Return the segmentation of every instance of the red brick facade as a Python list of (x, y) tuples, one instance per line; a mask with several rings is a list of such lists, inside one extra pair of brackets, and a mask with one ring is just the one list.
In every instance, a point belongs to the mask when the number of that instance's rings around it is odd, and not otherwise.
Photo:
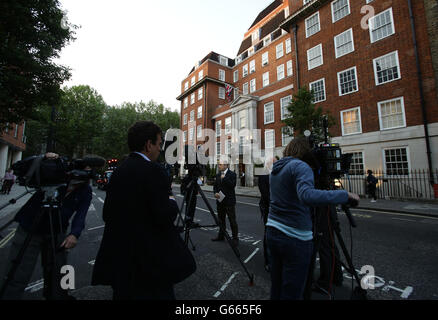
[[(181, 129), (187, 131), (189, 126), (183, 122), (184, 115), (195, 109), (195, 119), (198, 106), (203, 105), (202, 119), (196, 119), (196, 125), (202, 124), (202, 128), (215, 129), (215, 121), (222, 120), (222, 131), (225, 126), (225, 118), (232, 116), (231, 103), (219, 98), (219, 88), (227, 84), (237, 88), (242, 93), (244, 84), (248, 82), (248, 95), (257, 100), (257, 128), (262, 129), (262, 148), (264, 148), (264, 129), (275, 129), (275, 147), (282, 148), (281, 128), (285, 126), (281, 119), (280, 99), (297, 93), (299, 88), (319, 79), (325, 79), (325, 100), (317, 103), (334, 116), (336, 123), (330, 130), (331, 136), (348, 152), (362, 151), (366, 168), (384, 168), (384, 156), (386, 148), (408, 148), (410, 169), (427, 167), (422, 107), (426, 110), (431, 146), (433, 168), (438, 167), (438, 97), (430, 45), (431, 41), (425, 21), (425, 7), (423, 1), (412, 1), (415, 32), (420, 69), (417, 69), (413, 36), (408, 0), (374, 0), (367, 4), (367, 0), (311, 0), (304, 4), (302, 0), (290, 0), (271, 4), (279, 5), (259, 18), (246, 34), (237, 58), (227, 60), (228, 66), (221, 65), (217, 54), (211, 53), (182, 81), (181, 94), (177, 99), (181, 101)], [(392, 26), (394, 33), (372, 43), (370, 30), (362, 27), (369, 17), (369, 5), (377, 16), (389, 8), (392, 12)], [(379, 114), (379, 103), (400, 97), (404, 103), (404, 125), (393, 128), (381, 128), (382, 118)], [(393, 52), (397, 52), (399, 79), (377, 85), (373, 60)], [(285, 17), (274, 31), (278, 35), (262, 48), (257, 47), (259, 38), (247, 49), (256, 51), (245, 58), (248, 38), (255, 32), (262, 35), (265, 26), (281, 15)], [(358, 107), (360, 111), (360, 131), (353, 134), (343, 134), (341, 112)], [(356, 67), (357, 91), (340, 96), (338, 73)], [(352, 30), (354, 50), (336, 59), (334, 37), (350, 29)], [(308, 50), (318, 45), (322, 46), (323, 64), (308, 71)], [(306, 19), (317, 13), (319, 14), (319, 31), (306, 37)], [(348, 5), (349, 13), (333, 23), (333, 5)], [(274, 102), (274, 122), (265, 125), (264, 105)], [(277, 81), (277, 67), (284, 64), (284, 78)], [(283, 55), (276, 59), (276, 46), (283, 43)], [(263, 75), (269, 71), (269, 85), (263, 86)], [(262, 55), (268, 52), (268, 64), (262, 67)], [(423, 107), (421, 101), (419, 79), (420, 72), (424, 101)], [(292, 75), (287, 75), (287, 61), (292, 61)], [(203, 100), (198, 102), (198, 87), (203, 87)], [(254, 78), (256, 82), (256, 91), (250, 92), (250, 82)], [(189, 99), (192, 92), (196, 92), (196, 101), (192, 106)], [(225, 81), (219, 80), (219, 69), (225, 70)], [(295, 47), (294, 26), (297, 26), (297, 51)], [(250, 73), (250, 63), (255, 60), (255, 72)], [(248, 75), (243, 77), (243, 66), (248, 64)], [(290, 41), (291, 51), (286, 53), (286, 41)], [(198, 72), (203, 69), (203, 79), (198, 80)], [(233, 74), (238, 69), (238, 81), (234, 81)], [(188, 96), (188, 107), (184, 109), (184, 100)], [(190, 81), (194, 75), (196, 79), (193, 87)], [(188, 90), (184, 85), (188, 81)]]

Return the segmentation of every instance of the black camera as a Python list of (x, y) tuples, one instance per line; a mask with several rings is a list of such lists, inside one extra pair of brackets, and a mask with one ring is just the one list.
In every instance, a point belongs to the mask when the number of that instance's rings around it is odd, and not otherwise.
[(82, 159), (74, 159), (69, 161), (65, 158), (48, 159), (41, 155), (39, 156), (32, 156), (19, 161), (13, 164), (12, 167), (17, 178), (19, 185), (35, 188), (60, 185), (65, 183), (73, 179), (86, 181), (86, 180), (95, 178), (95, 173), (93, 169), (89, 170), (85, 170), (86, 167), (97, 168), (105, 165), (105, 160), (98, 157), (90, 157)]
[(352, 156), (352, 154), (342, 154), (341, 147), (340, 149), (339, 144), (332, 143), (332, 144), (325, 143), (313, 148), (312, 152), (319, 164), (319, 175), (328, 177), (332, 179), (336, 179), (341, 178), (344, 174), (348, 173), (350, 167)]

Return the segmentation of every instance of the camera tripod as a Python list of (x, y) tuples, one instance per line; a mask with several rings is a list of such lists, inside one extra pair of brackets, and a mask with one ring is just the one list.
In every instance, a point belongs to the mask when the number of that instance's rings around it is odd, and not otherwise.
[[(335, 205), (324, 206), (323, 208), (327, 213), (329, 221), (329, 229), (334, 230), (334, 233), (341, 247), (344, 256), (348, 265), (347, 267), (343, 262), (340, 262), (344, 269), (353, 276), (357, 283), (357, 287), (352, 291), (352, 299), (354, 298), (360, 300), (367, 300), (366, 291), (361, 286), (361, 281), (353, 264), (352, 259), (347, 250), (340, 231), (339, 225), (333, 224), (330, 220), (330, 216), (334, 218), (337, 214)], [(311, 295), (315, 265), (316, 261), (316, 256), (319, 251), (323, 234), (320, 230), (318, 225), (320, 221), (322, 212), (319, 210), (315, 210), (316, 212), (315, 217), (314, 248), (311, 260), (308, 276), (304, 293), (304, 300), (311, 300)], [(349, 209), (349, 205), (342, 205), (342, 208), (346, 215), (351, 226), (355, 228), (357, 226), (353, 218)], [(330, 272), (334, 273), (334, 262), (337, 258), (333, 251), (332, 261), (334, 261)], [(332, 300), (333, 298), (331, 289), (327, 293)], [(332, 241), (332, 246), (335, 247), (335, 240), (333, 236)]]
[[(248, 277), (250, 281), (250, 285), (253, 285), (254, 279), (254, 275), (250, 274), (248, 270), (242, 261), (240, 257), (240, 253), (237, 248), (233, 243), (228, 233), (225, 229), (220, 223), (214, 212), (203, 191), (198, 184), (198, 178), (195, 176), (193, 176), (187, 187), (182, 205), (179, 214), (180, 215), (177, 224), (178, 227), (179, 221), (182, 221), (184, 227), (185, 237), (185, 242), (187, 246), (189, 240), (192, 245), (192, 249), (195, 250), (195, 247), (192, 242), (190, 236), (190, 230), (192, 229), (206, 227), (219, 227), (221, 232), (230, 246), (241, 265)], [(184, 222), (183, 218), (181, 217), (181, 213), (183, 210), (185, 204), (192, 199), (193, 195), (199, 194), (200, 194), (212, 217), (215, 223), (214, 225), (204, 226), (198, 225), (200, 226), (193, 227)], [(189, 209), (189, 205), (185, 205), (185, 218), (187, 218)]]
[[(59, 223), (59, 231), (62, 232), (62, 226), (60, 209), (61, 205), (60, 201), (57, 199), (59, 186), (41, 188), (41, 190), (44, 194), (44, 198), (41, 204), (41, 209), (36, 215), (33, 221), (32, 226), (25, 239), (15, 259), (12, 260), (12, 265), (8, 272), (0, 289), (0, 299), (2, 299), (7, 289), (14, 277), (23, 259), (24, 255), (44, 216), (48, 215), (49, 221), (49, 228), (50, 230), (48, 240), (49, 238), (46, 256), (46, 260), (47, 264), (44, 265), (44, 275), (45, 287), (44, 294), (47, 300), (56, 298), (54, 290), (59, 284), (60, 278), (60, 274), (58, 274), (60, 267), (57, 254), (65, 248), (57, 248), (58, 240), (58, 234), (55, 230), (54, 222), (54, 218), (56, 215)], [(14, 221), (13, 219), (0, 229), (2, 230)], [(66, 291), (60, 294), (66, 294)]]

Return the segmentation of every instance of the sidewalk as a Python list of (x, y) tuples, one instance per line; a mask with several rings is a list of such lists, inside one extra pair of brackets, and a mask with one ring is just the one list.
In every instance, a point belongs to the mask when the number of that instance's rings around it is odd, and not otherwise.
[[(32, 194), (28, 193), (22, 197), (17, 200), (15, 204), (11, 204), (5, 207), (4, 209), (0, 210), (0, 219), (7, 217), (8, 219), (12, 219), (14, 215), (26, 202), (30, 198)], [(16, 199), (25, 193), (26, 193), (26, 188), (17, 184), (14, 184), (9, 195), (4, 194), (0, 194), (0, 208), (9, 203), (10, 199)], [(32, 188), (28, 190), (33, 190)]]
[[(407, 200), (393, 200), (379, 199), (374, 203), (370, 202), (371, 199), (361, 198), (358, 209), (393, 212), (403, 213), (422, 216), (438, 217), (438, 200), (421, 201)], [(258, 187), (241, 187), (237, 186), (235, 190), (237, 195), (251, 197), (260, 198), (260, 193)], [(201, 189), (208, 192), (213, 192), (213, 186), (203, 185)], [(175, 183), (171, 185), (175, 191), (179, 192), (180, 185)]]

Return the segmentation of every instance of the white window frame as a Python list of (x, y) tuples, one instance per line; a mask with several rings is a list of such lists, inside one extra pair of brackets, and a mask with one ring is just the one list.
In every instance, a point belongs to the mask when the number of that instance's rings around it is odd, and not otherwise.
[[(345, 154), (353, 154), (351, 163), (348, 171), (349, 175), (359, 176), (363, 176), (364, 175), (366, 171), (365, 168), (366, 168), (364, 155), (364, 151), (362, 150), (353, 150), (345, 152)], [(361, 155), (360, 158), (362, 162), (360, 164), (362, 167), (362, 169), (352, 169), (351, 165), (352, 166), (356, 166), (360, 163), (354, 163), (354, 154), (359, 154)]]
[(249, 64), (249, 72), (250, 74), (255, 72), (256, 71), (255, 60), (251, 60)]
[(239, 70), (235, 70), (233, 73), (233, 81), (236, 82), (239, 80)]
[(195, 93), (192, 93), (190, 97), (190, 101), (191, 103), (190, 102), (191, 105), (195, 103)]
[(285, 40), (285, 53), (287, 54), (291, 52), (291, 39), (289, 38)]
[(218, 120), (217, 122), (216, 120), (216, 137), (220, 137), (221, 135), (222, 120)]
[(348, 9), (348, 13), (344, 16), (336, 20), (335, 19), (334, 10), (333, 6), (335, 2), (340, 1), (342, 0), (335, 0), (331, 2), (331, 7), (332, 19), (332, 23), (334, 23), (341, 20), (350, 14), (351, 14), (351, 11), (350, 0), (345, 0), (347, 1)]
[(277, 81), (279, 81), (285, 78), (285, 75), (284, 64), (282, 64), (277, 66)]
[(256, 78), (252, 79), (250, 81), (250, 93), (252, 93), (256, 91)]
[(248, 74), (248, 64), (244, 64), (246, 65), (243, 65), (242, 70), (242, 78), (246, 77)]
[(219, 99), (225, 99), (225, 88), (223, 87), (219, 87), (218, 94)]
[(188, 114), (186, 112), (183, 116), (183, 125), (187, 125), (188, 118)]
[(189, 81), (185, 82), (184, 89), (184, 91), (188, 90), (188, 88), (189, 82), (187, 82)]
[(283, 57), (284, 53), (283, 42), (279, 43), (276, 47), (276, 59), (281, 59), (279, 58)]
[[(265, 126), (267, 124), (274, 123), (275, 119), (275, 105), (273, 101), (266, 103), (264, 106), (264, 122)], [(269, 109), (272, 105), (272, 120), (267, 122), (266, 120), (267, 112), (267, 107), (269, 107)]]
[[(287, 145), (290, 141), (294, 139), (293, 132), (293, 128), (288, 126), (285, 126), (281, 128), (282, 142), (282, 146), (287, 146)], [(284, 130), (286, 128), (291, 131), (292, 135), (285, 135)], [(287, 142), (284, 140), (288, 139), (288, 141)]]
[(202, 110), (203, 106), (199, 106), (197, 110), (197, 119), (201, 119), (202, 117)]
[(221, 143), (222, 142), (218, 141), (216, 143), (216, 156), (220, 156), (221, 154)]
[[(343, 110), (340, 112), (341, 118), (342, 136), (347, 136), (356, 134), (360, 134), (362, 133), (361, 116), (360, 107), (354, 107), (356, 108), (352, 108), (344, 110)], [(349, 133), (345, 133), (344, 124), (344, 113), (349, 112), (355, 111), (357, 110), (359, 126), (359, 130), (357, 132)]]
[(266, 52), (262, 54), (262, 67), (269, 64), (269, 54), (267, 50)]
[(191, 79), (191, 86), (193, 86), (196, 82), (196, 78), (194, 75)]
[(198, 81), (202, 79), (203, 77), (203, 70), (200, 70), (198, 74)]
[[(308, 38), (317, 33), (321, 30), (320, 18), (319, 11), (317, 12), (306, 19), (305, 20), (305, 26), (306, 38)], [(317, 16), (318, 24), (318, 30), (312, 33), (309, 32), (309, 29), (308, 22), (315, 17), (316, 16)], [(309, 27), (313, 27), (315, 25), (313, 25)]]
[[(402, 79), (401, 78), (401, 72), (399, 58), (398, 54), (398, 50), (391, 52), (382, 56), (373, 59), (373, 64), (375, 80), (376, 86), (383, 85), (387, 83), (388, 83)], [(376, 62), (380, 59), (385, 58), (394, 54), (395, 54), (395, 58), (397, 69), (398, 74), (398, 78), (395, 78), (391, 80), (380, 83), (378, 81), (377, 66)]]
[[(370, 37), (370, 42), (373, 43), (377, 42), (386, 38), (394, 34), (395, 34), (395, 25), (393, 16), (393, 12), (392, 7), (391, 7), (386, 10), (382, 11), (381, 13), (377, 14), (369, 19), (368, 22)], [(373, 32), (373, 25), (375, 20), (381, 15), (385, 14), (388, 11), (390, 11), (390, 15), (392, 28), (392, 33), (388, 34), (388, 35), (382, 38), (374, 40), (372, 32)]]
[(190, 117), (189, 122), (191, 122), (195, 120), (195, 112), (196, 111), (192, 110), (190, 112)]
[[(378, 102), (377, 105), (378, 105), (378, 109), (379, 121), (380, 131), (392, 130), (393, 129), (402, 128), (406, 127), (406, 115), (405, 110), (404, 97), (402, 96), (400, 97), (399, 97)], [(387, 103), (394, 101), (398, 101), (396, 100), (401, 100), (401, 104), (402, 114), (403, 124), (399, 126), (386, 128), (383, 128), (382, 116), (381, 109), (381, 105)]]
[(202, 124), (197, 126), (197, 131), (196, 129), (197, 133), (197, 138), (202, 138)]
[[(339, 96), (343, 96), (351, 94), (359, 91), (358, 79), (357, 74), (357, 70), (356, 66), (349, 68), (341, 71), (337, 73), (338, 84)], [(345, 72), (352, 70), (354, 69), (355, 70), (355, 74), (356, 90), (345, 93), (342, 94), (341, 90), (340, 75)]]
[(194, 139), (194, 130), (195, 128), (193, 127), (191, 128), (189, 128), (189, 141), (193, 141)]
[[(323, 65), (323, 51), (322, 44), (317, 44), (319, 45), (315, 46), (314, 47), (307, 50), (307, 58), (308, 70), (311, 70), (320, 66)], [(310, 52), (318, 47), (320, 51), (321, 63), (317, 65), (310, 67)]]
[(227, 117), (225, 120), (225, 134), (230, 134), (232, 129), (232, 117)]
[(222, 65), (227, 66), (228, 62), (228, 58), (221, 56), (219, 58), (219, 63)]
[(243, 88), (242, 93), (246, 95), (249, 93), (249, 89), (248, 82), (247, 82), (243, 84)]
[(187, 142), (187, 130), (185, 131), (183, 131), (183, 142)]
[[(287, 95), (289, 96), (282, 97), (280, 100), (281, 118), (282, 121), (288, 117), (286, 116), (290, 114), (286, 107), (289, 105), (292, 100), (292, 95)], [(290, 101), (286, 104), (285, 106), (285, 101)]]
[[(390, 177), (395, 176), (409, 176), (411, 166), (410, 155), (410, 151), (408, 146), (397, 146), (399, 147), (394, 147), (384, 148), (382, 149), (383, 165), (384, 163), (385, 176)], [(405, 149), (406, 151), (406, 155), (408, 167), (407, 169), (408, 173), (407, 175), (404, 174), (400, 175), (399, 174), (391, 175), (388, 174), (387, 164), (386, 160), (385, 151), (390, 150), (396, 150), (398, 149)]]
[(198, 101), (202, 99), (203, 97), (203, 87), (201, 87), (198, 91)]
[(262, 86), (265, 87), (269, 85), (269, 71), (264, 73), (263, 72), (262, 80), (263, 78), (263, 82)]
[(264, 136), (265, 134), (265, 149), (268, 149), (267, 144), (268, 138), (267, 140), (267, 135), (270, 133), (272, 133), (272, 148), (269, 149), (275, 149), (275, 130), (273, 129), (265, 129)]
[(185, 110), (188, 106), (188, 98), (187, 96), (184, 100), (184, 108)]
[(219, 80), (221, 81), (225, 81), (225, 70), (221, 69), (219, 69)]
[[(334, 43), (335, 53), (336, 59), (351, 53), (355, 51), (354, 42), (354, 40), (353, 29), (351, 28), (339, 34), (334, 37)], [(352, 50), (348, 52), (341, 54), (339, 54), (337, 44), (337, 38), (342, 36), (347, 33), (349, 33), (351, 34), (351, 38)]]
[(325, 101), (327, 97), (325, 85), (325, 78), (320, 78), (322, 79), (319, 79), (310, 83), (309, 84), (309, 89), (312, 90), (312, 85), (322, 81), (323, 82), (324, 98), (323, 100), (317, 100), (319, 101), (314, 100), (315, 105), (317, 103), (319, 103)]
[(287, 76), (292, 76), (293, 74), (293, 67), (292, 60), (288, 60), (286, 63), (286, 72)]

